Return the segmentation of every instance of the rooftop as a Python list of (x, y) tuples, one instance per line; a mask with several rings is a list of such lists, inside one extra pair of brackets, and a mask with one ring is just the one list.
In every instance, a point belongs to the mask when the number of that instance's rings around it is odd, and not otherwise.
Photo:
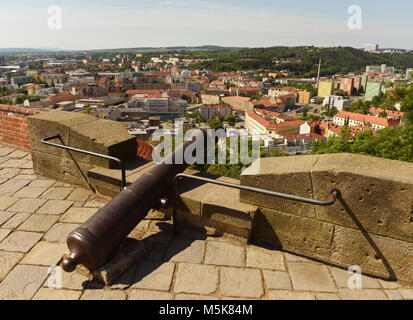
[(173, 236), (171, 222), (161, 212), (153, 211), (130, 234), (128, 238), (142, 240), (148, 252), (141, 261), (135, 264), (111, 286), (104, 287), (91, 279), (87, 272), (63, 273), (61, 289), (49, 288), (55, 273), (48, 274), (49, 267), (60, 263), (62, 256), (67, 250), (65, 242), (68, 233), (84, 222), (108, 202), (109, 198), (98, 197), (90, 191), (76, 186), (38, 176), (33, 171), (30, 153), (0, 146), (0, 217), (0, 299), (30, 299), (103, 300), (188, 299), (270, 299), (274, 300), (289, 299), (373, 299), (390, 300), (413, 299), (413, 289), (401, 283), (385, 281), (377, 278), (362, 276), (363, 290), (350, 290), (347, 284), (349, 273), (345, 270), (285, 252), (244, 244), (191, 229), (184, 229), (179, 237)]

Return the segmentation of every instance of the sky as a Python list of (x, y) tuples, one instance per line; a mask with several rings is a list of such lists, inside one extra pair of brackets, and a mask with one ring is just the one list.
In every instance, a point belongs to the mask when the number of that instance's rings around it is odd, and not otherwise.
[[(383, 48), (398, 48), (413, 49), (413, 0), (378, 1), (374, 0), (262, 0), (258, 1), (234, 0), (90, 0), (0, 0), (0, 48), (37, 48), (46, 47), (74, 50), (144, 47), (189, 46), (212, 45), (250, 47), (292, 46), (308, 45), (321, 46), (350, 46), (362, 49), (367, 43), (377, 43)], [(49, 6), (58, 6), (61, 10), (61, 29), (49, 29), (49, 22), (55, 22), (53, 14), (48, 12)], [(348, 21), (359, 22), (357, 14), (356, 20), (352, 19), (355, 12), (348, 13), (349, 6), (358, 5), (361, 10), (361, 29), (348, 28)]]

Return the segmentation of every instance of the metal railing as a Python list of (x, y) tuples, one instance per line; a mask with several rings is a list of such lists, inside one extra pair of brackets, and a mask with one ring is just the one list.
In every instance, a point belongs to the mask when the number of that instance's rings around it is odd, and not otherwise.
[(179, 191), (178, 189), (179, 181), (183, 179), (189, 179), (201, 181), (221, 186), (223, 186), (241, 190), (249, 191), (262, 194), (276, 197), (299, 202), (313, 205), (322, 206), (329, 206), (334, 204), (341, 193), (337, 190), (332, 190), (332, 200), (324, 201), (287, 194), (267, 190), (253, 187), (239, 185), (235, 184), (211, 179), (192, 175), (184, 174), (179, 174), (175, 176), (174, 183), (173, 215), (173, 220), (174, 232), (177, 233), (177, 204), (179, 196)]
[(89, 155), (98, 157), (117, 162), (122, 172), (122, 188), (123, 190), (126, 186), (126, 174), (124, 165), (122, 160), (118, 159), (118, 158), (89, 151), (72, 147), (67, 146), (50, 142), (49, 143), (50, 140), (59, 139), (62, 141), (61, 135), (57, 135), (47, 138), (40, 140), (43, 144), (58, 148), (64, 149)]

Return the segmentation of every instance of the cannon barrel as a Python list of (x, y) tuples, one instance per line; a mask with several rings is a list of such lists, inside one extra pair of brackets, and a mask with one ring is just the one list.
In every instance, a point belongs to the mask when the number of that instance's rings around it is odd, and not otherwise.
[(188, 166), (182, 158), (181, 164), (175, 164), (175, 160), (178, 154), (184, 155), (187, 148), (194, 143), (204, 143), (205, 135), (203, 131), (198, 131), (191, 141), (187, 141), (160, 163), (151, 170), (143, 175), (132, 184), (124, 189), (105, 206), (87, 221), (70, 233), (67, 239), (67, 244), (71, 254), (63, 258), (62, 267), (67, 272), (73, 272), (78, 264), (82, 264), (90, 270), (93, 270), (103, 265), (128, 235), (147, 215), (152, 208), (159, 208), (158, 203), (161, 196), (169, 189), (173, 182), (176, 175), (183, 172)]

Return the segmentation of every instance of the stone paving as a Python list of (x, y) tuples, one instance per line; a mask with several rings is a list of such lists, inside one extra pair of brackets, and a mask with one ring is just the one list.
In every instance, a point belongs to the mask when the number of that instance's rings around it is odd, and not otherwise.
[(61, 273), (61, 289), (56, 289), (57, 272), (51, 266), (59, 264), (62, 256), (67, 250), (65, 242), (67, 235), (80, 224), (84, 222), (109, 200), (97, 197), (89, 191), (72, 185), (36, 176), (33, 171), (29, 153), (0, 147), (0, 299), (14, 299), (117, 300), (165, 300), (268, 299), (272, 300), (301, 299), (309, 300), (366, 299), (394, 300), (413, 299), (413, 287), (394, 282), (362, 276), (362, 290), (350, 290), (347, 285), (350, 274), (345, 270), (323, 264), (285, 252), (270, 250), (252, 245), (243, 245), (227, 239), (211, 237), (193, 230), (184, 229), (178, 237), (173, 237), (171, 221), (162, 220), (162, 214), (153, 212), (132, 231), (130, 238), (142, 240), (148, 251), (145, 257), (125, 273), (110, 287), (104, 287), (99, 283), (92, 281), (85, 272)]

